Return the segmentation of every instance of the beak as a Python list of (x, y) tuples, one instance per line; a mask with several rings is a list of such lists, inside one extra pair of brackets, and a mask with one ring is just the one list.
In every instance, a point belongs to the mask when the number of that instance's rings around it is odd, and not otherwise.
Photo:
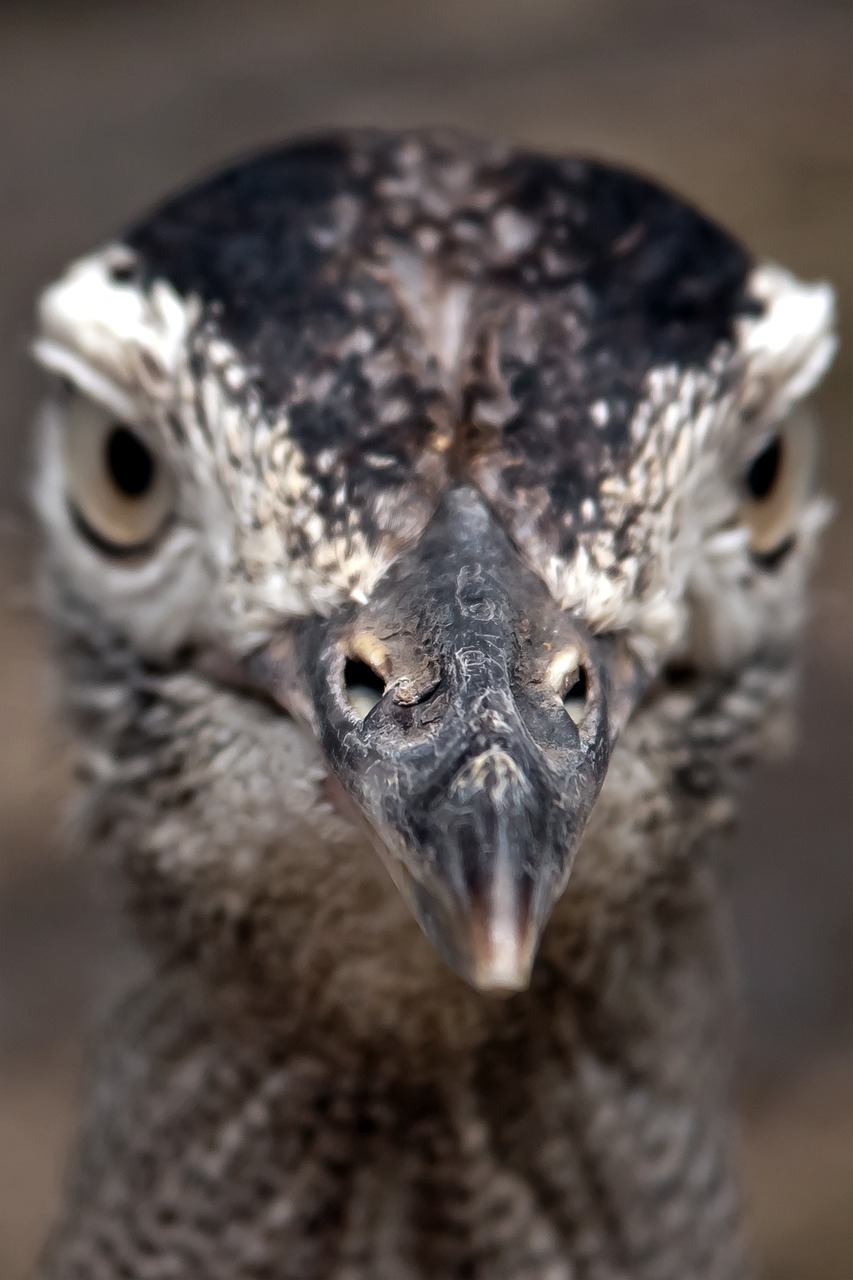
[(425, 933), (454, 970), (479, 990), (510, 993), (527, 987), (539, 939), (552, 908), (565, 887), (583, 830), (603, 782), (617, 731), (645, 682), (618, 640), (592, 638), (580, 620), (559, 610), (537, 575), (527, 567), (475, 489), (463, 487), (448, 493), (419, 542), (394, 563), (364, 607), (311, 623), (270, 645), (255, 661), (254, 673), (272, 693), (296, 682), (303, 691), (298, 708), (312, 726), (335, 776), (366, 822), (377, 847)]

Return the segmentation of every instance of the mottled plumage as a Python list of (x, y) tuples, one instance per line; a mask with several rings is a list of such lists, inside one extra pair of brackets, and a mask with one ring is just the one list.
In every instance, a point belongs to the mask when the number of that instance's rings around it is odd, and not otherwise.
[(81, 828), (120, 896), (139, 958), (99, 1035), (99, 1058), (62, 1220), (39, 1273), (43, 1280), (243, 1280), (734, 1280), (747, 1275), (732, 1163), (726, 946), (709, 838), (728, 822), (746, 761), (778, 740), (788, 712), (805, 583), (825, 509), (811, 494), (810, 428), (795, 413), (831, 357), (831, 292), (754, 261), (733, 239), (672, 195), (629, 173), (586, 161), (553, 159), (452, 134), (353, 132), (254, 157), (176, 197), (44, 292), (36, 355), (60, 381), (43, 414), (37, 498), (46, 529), (44, 585), (82, 781)]

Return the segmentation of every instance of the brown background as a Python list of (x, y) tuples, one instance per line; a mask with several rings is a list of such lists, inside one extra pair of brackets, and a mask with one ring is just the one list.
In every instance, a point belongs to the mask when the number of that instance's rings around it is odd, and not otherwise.
[[(838, 286), (844, 327), (851, 312), (851, 45), (848, 6), (826, 0), (438, 0), (420, 6), (388, 0), (106, 2), (102, 0), (5, 0), (0, 9), (0, 535), (0, 1280), (18, 1280), (26, 1271), (57, 1197), (62, 1162), (74, 1116), (82, 1026), (103, 970), (97, 913), (82, 864), (62, 854), (59, 801), (65, 782), (62, 755), (48, 725), (43, 647), (29, 589), (30, 534), (24, 501), (27, 424), (38, 387), (26, 355), (34, 294), (68, 258), (96, 244), (156, 197), (236, 151), (325, 124), (450, 122), (548, 147), (623, 159), (671, 182), (743, 236), (754, 248), (811, 278), (829, 278)], [(756, 775), (731, 871), (745, 995), (743, 1094), (747, 1129), (745, 1159), (756, 1241), (770, 1280), (847, 1280), (851, 1274), (853, 1108), (850, 1089), (851, 781), (850, 513), (841, 505), (819, 576), (808, 643), (800, 741), (794, 759)], [(828, 487), (843, 505), (850, 491), (850, 342), (846, 343), (821, 398), (826, 425), (825, 471)]]

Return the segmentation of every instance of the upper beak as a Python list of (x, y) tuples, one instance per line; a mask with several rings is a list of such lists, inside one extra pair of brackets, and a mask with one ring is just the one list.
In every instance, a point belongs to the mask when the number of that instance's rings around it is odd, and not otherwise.
[(273, 642), (257, 666), (271, 690), (295, 661), (306, 693), (302, 707), (339, 782), (361, 812), (390, 871), (425, 932), (451, 967), (478, 989), (511, 992), (527, 987), (541, 931), (566, 884), (580, 837), (602, 785), (618, 727), (643, 682), (617, 641), (592, 638), (578, 619), (559, 610), (539, 578), (525, 565), (475, 489), (461, 488), (448, 494), (419, 542), (393, 565), (364, 607), (304, 628), (285, 665), (283, 645)]

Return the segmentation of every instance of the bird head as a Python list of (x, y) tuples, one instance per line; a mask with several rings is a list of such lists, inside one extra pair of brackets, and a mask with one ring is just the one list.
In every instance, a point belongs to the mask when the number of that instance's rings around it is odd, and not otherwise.
[(214, 886), (220, 912), (245, 922), (248, 901), (287, 899), (287, 934), (322, 928), (322, 882), (340, 879), (349, 847), (370, 847), (443, 960), (477, 989), (510, 992), (526, 987), (542, 930), (573, 880), (627, 896), (679, 847), (708, 825), (744, 759), (785, 707), (804, 584), (824, 506), (813, 497), (814, 429), (798, 407), (831, 358), (831, 291), (754, 262), (736, 242), (671, 194), (631, 174), (589, 162), (560, 161), (451, 135), (351, 133), (252, 158), (177, 196), (100, 252), (80, 260), (42, 295), (36, 355), (53, 379), (42, 417), (37, 496), (47, 535), (45, 586), (93, 813), (132, 866), (192, 898), (194, 882)]

